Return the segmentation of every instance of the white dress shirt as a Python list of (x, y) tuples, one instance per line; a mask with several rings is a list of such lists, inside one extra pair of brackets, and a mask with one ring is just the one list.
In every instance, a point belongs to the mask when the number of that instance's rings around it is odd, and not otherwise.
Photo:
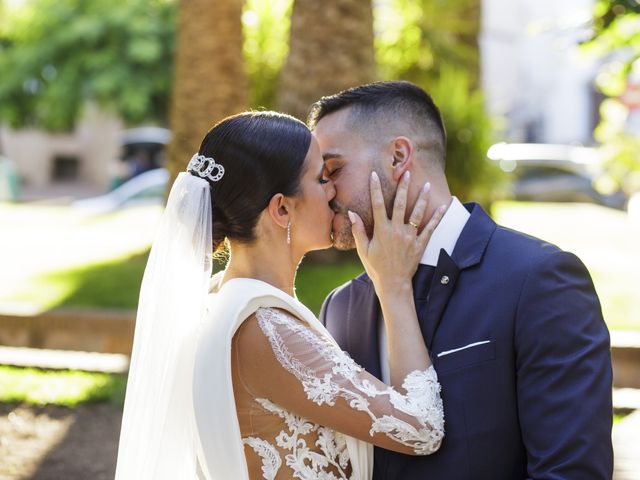
[[(452, 197), (451, 203), (440, 222), (436, 228), (419, 263), (436, 267), (441, 248), (445, 250), (451, 256), (459, 237), (470, 216), (470, 214), (463, 205), (456, 197)], [(386, 338), (386, 330), (384, 321), (381, 315), (378, 327), (379, 335), (379, 348), (382, 378), (384, 383), (390, 384), (390, 372), (388, 358), (388, 352)]]

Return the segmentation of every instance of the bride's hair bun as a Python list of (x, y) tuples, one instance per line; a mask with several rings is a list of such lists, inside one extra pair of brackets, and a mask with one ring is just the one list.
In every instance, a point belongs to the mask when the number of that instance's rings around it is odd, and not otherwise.
[(198, 153), (211, 158), (224, 167), (224, 175), (218, 182), (210, 182), (213, 213), (213, 248), (214, 254), (224, 251), (226, 238), (248, 243), (255, 241), (255, 228), (260, 214), (267, 206), (274, 194), (281, 193), (287, 197), (298, 194), (304, 162), (311, 142), (311, 133), (304, 123), (288, 115), (267, 111), (245, 112), (225, 118), (213, 127), (204, 138)]

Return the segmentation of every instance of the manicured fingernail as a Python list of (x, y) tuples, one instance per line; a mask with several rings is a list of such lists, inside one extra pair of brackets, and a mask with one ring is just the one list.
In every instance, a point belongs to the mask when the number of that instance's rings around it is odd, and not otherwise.
[(447, 210), (447, 205), (441, 205), (439, 208), (440, 212), (443, 213)]
[(374, 171), (372, 171), (371, 176), (371, 178), (375, 180), (379, 180), (379, 178), (376, 172)]
[(427, 193), (430, 190), (431, 186), (430, 182), (426, 182), (423, 187), (423, 193)]
[(352, 211), (348, 210), (347, 214), (352, 224), (354, 224), (356, 219), (355, 215)]
[(410, 177), (411, 176), (410, 171), (406, 171), (403, 176), (403, 178), (405, 181), (409, 181)]

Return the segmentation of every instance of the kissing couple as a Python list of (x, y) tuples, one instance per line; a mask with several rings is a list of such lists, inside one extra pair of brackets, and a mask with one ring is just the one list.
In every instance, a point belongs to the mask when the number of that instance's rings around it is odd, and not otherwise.
[[(550, 244), (497, 225), (477, 203), (463, 204), (450, 193), (445, 172), (446, 133), (440, 112), (427, 92), (412, 83), (395, 81), (358, 86), (319, 100), (312, 106), (307, 125), (287, 115), (271, 112), (245, 112), (223, 119), (207, 133), (195, 155), (173, 185), (143, 278), (120, 439), (116, 476), (117, 480), (174, 479), (240, 480), (321, 479), (483, 480), (546, 479), (610, 479), (612, 475), (611, 365), (608, 334), (591, 278), (579, 258)], [(332, 247), (356, 250), (366, 272), (334, 290), (325, 301), (319, 319), (296, 298), (294, 282), (299, 263), (307, 252)], [(227, 249), (229, 258), (225, 269), (212, 277), (212, 255)]]

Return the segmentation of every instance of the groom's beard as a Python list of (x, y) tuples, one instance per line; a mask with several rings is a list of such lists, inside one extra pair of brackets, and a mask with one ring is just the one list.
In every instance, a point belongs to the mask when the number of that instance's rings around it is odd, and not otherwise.
[[(336, 214), (333, 221), (333, 246), (339, 250), (350, 250), (355, 248), (355, 241), (352, 232), (350, 219), (349, 219), (345, 209), (341, 208)], [(372, 224), (368, 225), (369, 222), (364, 222), (368, 234), (369, 236), (369, 230), (373, 231)], [(362, 217), (362, 212), (355, 208), (351, 208), (351, 210), (357, 213)]]
[[(372, 238), (374, 225), (370, 196), (367, 194), (356, 195), (357, 200), (353, 202), (348, 206), (343, 205), (335, 201), (335, 199), (330, 202), (330, 206), (336, 214), (333, 221), (333, 247), (339, 250), (350, 250), (355, 248), (355, 241), (352, 233), (351, 222), (346, 212), (350, 210), (358, 214), (363, 222), (368, 238)], [(383, 195), (387, 212), (392, 211), (397, 185), (393, 185), (384, 175), (380, 176)]]

